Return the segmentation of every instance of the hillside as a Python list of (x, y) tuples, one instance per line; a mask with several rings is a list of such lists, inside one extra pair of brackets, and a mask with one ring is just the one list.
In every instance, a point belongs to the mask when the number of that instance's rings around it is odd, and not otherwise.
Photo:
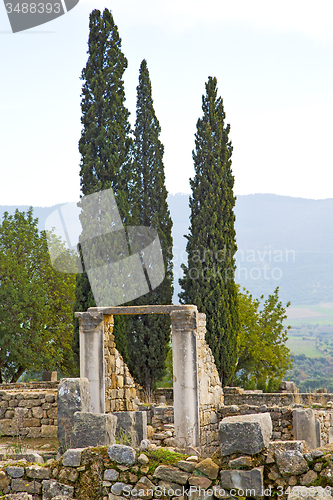
[[(333, 199), (316, 200), (288, 197), (268, 194), (238, 195), (235, 208), (236, 220), (236, 230), (238, 250), (236, 257), (237, 266), (236, 281), (251, 291), (254, 296), (271, 293), (276, 286), (280, 286), (280, 296), (284, 303), (290, 300), (293, 305), (317, 304), (323, 302), (331, 302), (333, 295), (333, 235), (332, 227), (333, 215)], [(169, 205), (173, 221), (175, 288), (175, 302), (179, 291), (178, 279), (181, 273), (180, 264), (186, 261), (186, 239), (182, 236), (188, 232), (190, 211), (188, 204), (188, 194), (169, 195)], [(43, 230), (45, 218), (59, 205), (52, 207), (34, 207), (34, 213), (39, 219), (39, 227)], [(0, 206), (0, 216), (6, 210), (12, 214), (16, 207)], [(28, 206), (20, 206), (19, 210), (26, 210)]]

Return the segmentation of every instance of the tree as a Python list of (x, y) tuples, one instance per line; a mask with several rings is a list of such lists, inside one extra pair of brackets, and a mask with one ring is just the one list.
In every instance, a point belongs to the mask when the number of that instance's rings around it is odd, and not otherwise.
[[(127, 60), (121, 50), (121, 40), (111, 12), (106, 8), (101, 16), (100, 10), (93, 10), (90, 16), (88, 50), (88, 61), (80, 76), (83, 81), (81, 106), (82, 112), (81, 122), (82, 126), (81, 138), (79, 142), (79, 150), (81, 154), (81, 190), (83, 195), (88, 195), (101, 190), (112, 188), (114, 192), (120, 214), (124, 223), (129, 224), (131, 220), (130, 208), (133, 204), (134, 190), (134, 185), (132, 177), (132, 164), (133, 142), (130, 134), (129, 113), (124, 104), (125, 98), (123, 74), (127, 66)], [(96, 305), (91, 290), (87, 274), (83, 273), (77, 276), (75, 311), (85, 311), (90, 307)], [(126, 359), (126, 319), (122, 317), (115, 317), (115, 334), (117, 346)], [(79, 332), (78, 320), (75, 320), (75, 349), (77, 363), (79, 358), (78, 344)]]
[(206, 339), (213, 353), (223, 385), (227, 385), (232, 376), (236, 360), (236, 348), (239, 325), (237, 295), (237, 289), (234, 281), (236, 245), (234, 223), (235, 219), (234, 212), (235, 198), (233, 194), (234, 179), (231, 168), (232, 147), (229, 137), (230, 126), (225, 124), (225, 113), (221, 97), (217, 97), (217, 79), (209, 77), (206, 87), (206, 94), (202, 98), (203, 117), (198, 120), (193, 157), (195, 174), (194, 179), (189, 181), (193, 192), (190, 198), (190, 226), (187, 244), (188, 266), (182, 265), (184, 275), (179, 281), (183, 291), (179, 294), (181, 302), (196, 305), (199, 311), (207, 314), (207, 330)]
[[(72, 308), (74, 299), (75, 275), (59, 273), (53, 269), (50, 261), (45, 232), (39, 233), (37, 227), (38, 219), (33, 219), (33, 211), (31, 207), (27, 213), (16, 211), (13, 216), (5, 212), (0, 228), (0, 383), (4, 381), (16, 382), (25, 370), (59, 369), (65, 374), (72, 374), (73, 362), (71, 345), (73, 338)], [(52, 234), (53, 243), (61, 246), (61, 242)]]
[[(172, 267), (172, 223), (167, 202), (167, 191), (165, 185), (165, 180), (163, 160), (164, 148), (159, 139), (161, 128), (154, 111), (151, 82), (146, 60), (143, 60), (140, 66), (139, 83), (137, 90), (137, 101), (135, 131), (134, 171), (136, 172), (137, 211), (135, 220), (137, 224), (154, 228), (158, 233), (162, 249), (166, 275), (164, 280), (158, 287), (147, 294), (134, 301), (135, 305), (158, 304), (168, 304), (172, 302), (173, 289), (172, 282), (173, 278)], [(133, 317), (130, 332), (130, 354), (129, 367), (136, 380), (147, 390), (151, 389), (163, 375), (170, 337), (170, 317), (166, 315), (144, 315)]]
[(286, 309), (291, 304), (288, 302), (285, 308), (279, 300), (277, 287), (272, 295), (261, 305), (264, 295), (259, 299), (253, 299), (252, 295), (246, 290), (239, 292), (239, 304), (240, 326), (238, 345), (238, 358), (235, 370), (235, 383), (247, 389), (260, 389), (270, 392), (277, 390), (281, 381), (292, 365), (290, 351), (286, 345), (289, 326), (284, 330), (283, 321), (287, 318)]

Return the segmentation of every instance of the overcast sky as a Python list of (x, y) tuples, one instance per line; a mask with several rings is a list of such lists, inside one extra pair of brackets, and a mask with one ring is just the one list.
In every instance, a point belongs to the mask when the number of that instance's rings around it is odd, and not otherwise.
[(274, 0), (124, 0), (106, 1), (80, 0), (79, 4), (64, 16), (34, 29), (12, 35), (4, 6), (0, 4), (0, 46), (1, 68), (0, 91), (0, 139), (1, 143), (0, 204), (14, 205), (27, 204), (46, 206), (78, 200), (80, 194), (78, 142), (81, 130), (80, 117), (81, 70), (86, 65), (89, 15), (92, 9), (107, 7), (111, 9), (121, 37), (123, 51), (129, 61), (125, 75), (126, 103), (131, 113), (131, 123), (135, 120), (136, 89), (140, 62), (146, 58), (151, 77), (155, 110), (162, 128), (161, 139), (165, 147), (165, 164), (167, 188), (171, 193), (190, 192), (188, 179), (193, 175), (192, 153), (197, 118), (201, 115), (201, 99), (208, 76), (217, 76), (219, 92), (224, 102), (227, 123), (231, 124), (231, 138), (234, 146), (233, 167), (236, 194), (268, 193), (318, 199), (333, 197), (333, 153), (332, 149), (333, 83), (333, 1)]

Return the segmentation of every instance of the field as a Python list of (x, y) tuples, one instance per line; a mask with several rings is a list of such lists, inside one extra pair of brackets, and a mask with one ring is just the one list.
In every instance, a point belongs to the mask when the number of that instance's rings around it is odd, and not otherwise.
[(332, 302), (313, 305), (294, 306), (287, 309), (287, 315), (288, 317), (285, 323), (293, 326), (316, 325), (333, 325), (333, 302)]
[(316, 347), (316, 341), (314, 338), (309, 339), (305, 339), (298, 337), (300, 336), (288, 335), (287, 347), (290, 349), (291, 353), (295, 355), (304, 354), (308, 357), (312, 358), (319, 357), (325, 357), (324, 353), (319, 351)]

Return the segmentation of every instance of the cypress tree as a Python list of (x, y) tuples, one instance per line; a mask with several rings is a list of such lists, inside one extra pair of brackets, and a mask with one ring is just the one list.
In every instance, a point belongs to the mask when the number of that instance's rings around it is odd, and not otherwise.
[[(155, 289), (134, 301), (135, 305), (158, 304), (168, 304), (172, 302), (173, 289), (172, 282), (173, 278), (172, 267), (172, 238), (171, 233), (172, 223), (168, 206), (163, 160), (164, 148), (159, 139), (161, 128), (154, 110), (152, 95), (152, 90), (147, 63), (144, 59), (140, 65), (139, 82), (137, 89), (137, 110), (135, 126), (134, 153), (134, 170), (136, 174), (136, 181), (138, 201), (137, 205), (138, 209), (135, 219), (137, 224), (154, 228), (158, 234), (162, 248), (166, 275), (162, 283)], [(138, 382), (147, 390), (154, 388), (156, 381), (162, 377), (170, 338), (170, 315), (144, 315), (133, 317), (129, 342), (131, 346), (129, 366), (131, 372)]]
[[(112, 188), (115, 194), (118, 208), (124, 224), (129, 224), (131, 219), (130, 209), (133, 196), (132, 166), (133, 142), (130, 134), (129, 113), (124, 104), (125, 98), (123, 74), (127, 66), (127, 60), (121, 50), (121, 40), (111, 12), (106, 8), (102, 15), (99, 10), (93, 10), (90, 16), (88, 50), (88, 60), (80, 78), (83, 80), (81, 105), (82, 115), (81, 119), (82, 127), (79, 149), (81, 156), (80, 170), (82, 195), (88, 195), (101, 190)], [(86, 311), (89, 307), (96, 305), (90, 287), (87, 274), (83, 273), (77, 276), (75, 311)], [(118, 348), (126, 360), (126, 338), (125, 325), (126, 321), (124, 317), (115, 317), (115, 335)], [(78, 346), (78, 323), (76, 319), (75, 324), (75, 339), (74, 349), (77, 361), (79, 359)]]
[(197, 122), (197, 128), (195, 136), (195, 149), (192, 154), (194, 163), (195, 175), (190, 182), (192, 193), (190, 197), (190, 227), (187, 244), (188, 261), (187, 266), (182, 265), (184, 275), (179, 281), (183, 290), (179, 295), (181, 303), (195, 304), (199, 311), (206, 314), (207, 326), (206, 340), (212, 350), (223, 385), (227, 385), (232, 378), (235, 367), (237, 352), (237, 336), (239, 328), (237, 290), (234, 280), (236, 245), (234, 223), (235, 219), (234, 212), (235, 198), (233, 194), (234, 179), (231, 168), (232, 145), (229, 139), (230, 126), (225, 124), (225, 115), (222, 98), (217, 96), (217, 78), (209, 77), (206, 87), (206, 93), (202, 98), (202, 106), (203, 116)]

